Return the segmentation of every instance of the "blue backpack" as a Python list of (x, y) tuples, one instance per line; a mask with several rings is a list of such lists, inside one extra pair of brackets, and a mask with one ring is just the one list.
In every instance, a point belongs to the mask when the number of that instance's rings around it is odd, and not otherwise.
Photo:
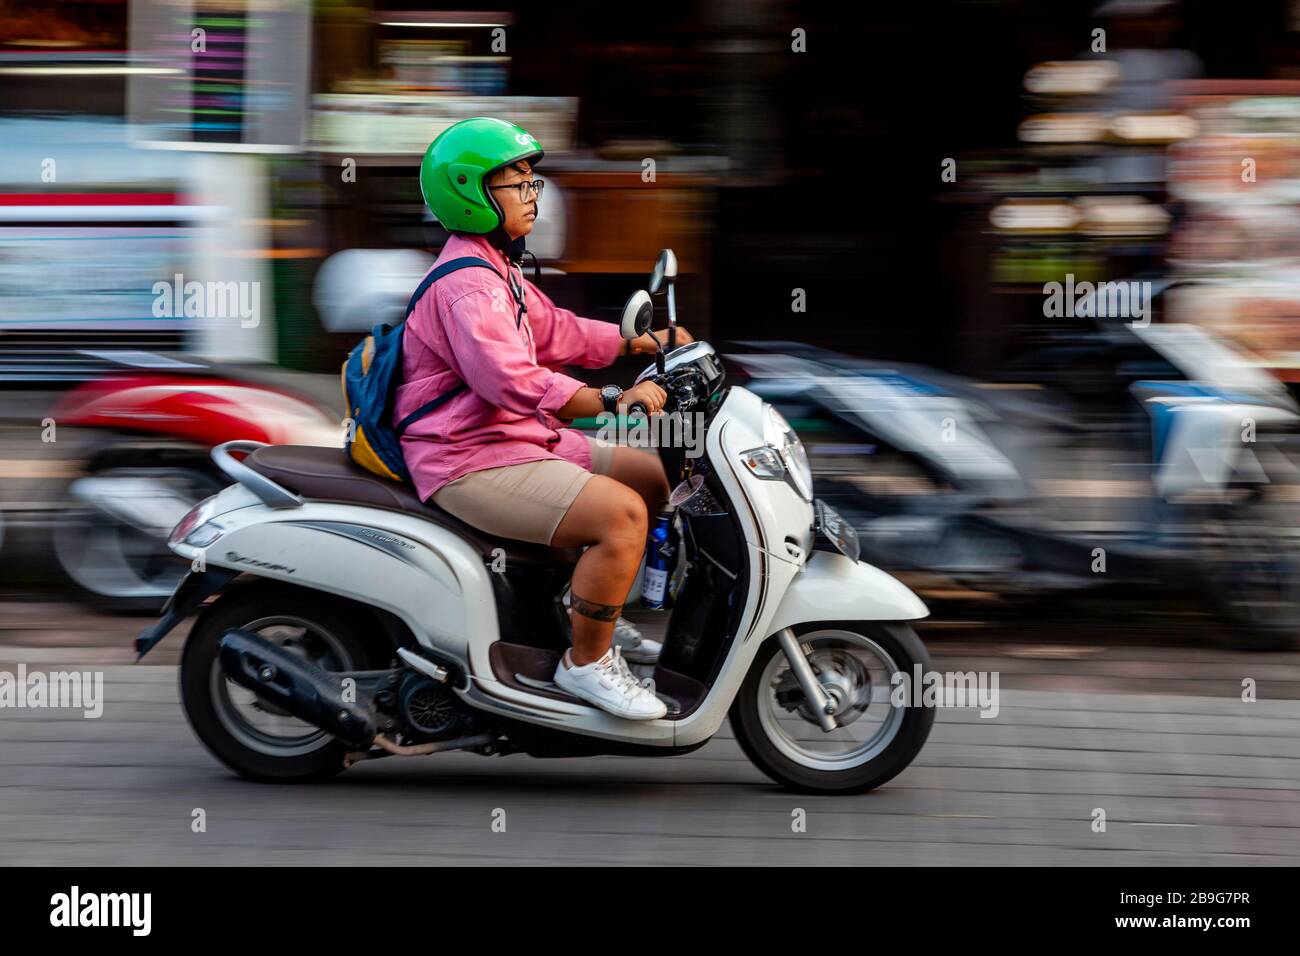
[(424, 294), (439, 278), (464, 268), (477, 267), (487, 268), (500, 275), (490, 263), (477, 257), (462, 257), (440, 264), (424, 278), (409, 301), (405, 319), (395, 327), (379, 324), (349, 355), (342, 368), (342, 385), (347, 409), (354, 425), (346, 441), (346, 449), (353, 461), (367, 470), (395, 481), (406, 482), (410, 480), (400, 445), (400, 437), (408, 427), (469, 387), (461, 383), (420, 406), (408, 415), (394, 428), (391, 424), (396, 390), (402, 375), (402, 337), (405, 323)]

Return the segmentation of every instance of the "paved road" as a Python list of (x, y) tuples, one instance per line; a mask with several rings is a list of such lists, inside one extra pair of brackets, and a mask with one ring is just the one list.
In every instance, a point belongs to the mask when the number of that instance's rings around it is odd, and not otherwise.
[[(634, 863), (1296, 865), (1300, 857), (1300, 654), (1252, 655), (1163, 643), (1120, 643), (1095, 628), (1070, 634), (1040, 627), (1034, 640), (993, 627), (933, 625), (926, 633), (940, 669), (997, 668), (1002, 674), (1001, 712), (991, 721), (970, 710), (941, 710), (929, 743), (914, 766), (876, 793), (845, 799), (791, 795), (775, 787), (746, 761), (727, 728), (700, 752), (671, 759), (602, 758), (552, 761), (453, 754), (363, 764), (327, 784), (293, 787), (254, 785), (231, 776), (202, 749), (180, 714), (172, 637), (154, 664), (127, 665), (126, 641), (141, 621), (92, 615), (62, 604), (28, 599), (0, 602), (0, 670), (86, 666), (104, 670), (106, 703), (103, 717), (91, 721), (64, 711), (0, 710), (0, 860), (16, 864), (203, 864)], [(1258, 680), (1259, 701), (1240, 702), (1242, 677)], [(806, 833), (791, 832), (794, 810), (806, 811)], [(190, 829), (195, 808), (206, 812), (206, 833)], [(1106, 832), (1091, 829), (1096, 807), (1106, 812)], [(504, 811), (505, 832), (493, 832), (497, 810)]]

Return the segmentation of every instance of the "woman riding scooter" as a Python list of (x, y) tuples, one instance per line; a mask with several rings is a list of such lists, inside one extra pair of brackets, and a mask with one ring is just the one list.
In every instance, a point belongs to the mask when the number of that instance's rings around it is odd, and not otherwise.
[[(565, 548), (585, 547), (571, 582), (572, 647), (562, 658), (553, 680), (560, 688), (614, 715), (632, 719), (657, 719), (666, 713), (665, 705), (632, 675), (622, 655), (611, 652), (617, 622), (622, 645), (648, 645), (620, 615), (645, 547), (648, 519), (669, 495), (666, 476), (656, 454), (597, 442), (564, 425), (575, 418), (622, 411), (639, 401), (653, 415), (666, 401), (665, 391), (650, 380), (625, 391), (612, 384), (596, 389), (547, 366), (570, 364), (591, 368), (607, 367), (620, 354), (655, 354), (667, 333), (650, 333), (626, 343), (615, 324), (584, 318), (559, 307), (524, 277), (520, 265), (527, 235), (532, 231), (544, 185), (533, 173), (544, 154), (538, 141), (520, 127), (497, 119), (477, 118), (454, 123), (434, 140), (424, 155), (419, 178), (425, 203), (451, 235), (437, 263), (465, 257), (483, 259), (494, 268), (463, 268), (437, 280), (419, 301), (404, 328), (402, 384), (397, 391), (394, 423), (441, 396), (451, 396), (402, 434), (402, 452), (419, 496), (489, 534)], [(677, 344), (691, 343), (692, 337), (678, 326)]]

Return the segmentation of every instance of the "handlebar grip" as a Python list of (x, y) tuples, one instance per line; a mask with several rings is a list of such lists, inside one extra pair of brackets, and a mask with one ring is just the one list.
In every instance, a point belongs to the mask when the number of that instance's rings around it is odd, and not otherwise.
[(646, 405), (642, 402), (638, 401), (633, 403), (627, 408), (627, 416), (635, 415), (639, 415), (644, 417), (648, 417), (648, 411)]

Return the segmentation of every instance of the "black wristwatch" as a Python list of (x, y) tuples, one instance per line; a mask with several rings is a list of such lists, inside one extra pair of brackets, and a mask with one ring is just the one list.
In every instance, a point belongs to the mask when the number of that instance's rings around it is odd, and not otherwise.
[(623, 394), (623, 390), (615, 385), (606, 385), (600, 389), (600, 394), (603, 406), (605, 411), (614, 414), (617, 412), (617, 405)]

